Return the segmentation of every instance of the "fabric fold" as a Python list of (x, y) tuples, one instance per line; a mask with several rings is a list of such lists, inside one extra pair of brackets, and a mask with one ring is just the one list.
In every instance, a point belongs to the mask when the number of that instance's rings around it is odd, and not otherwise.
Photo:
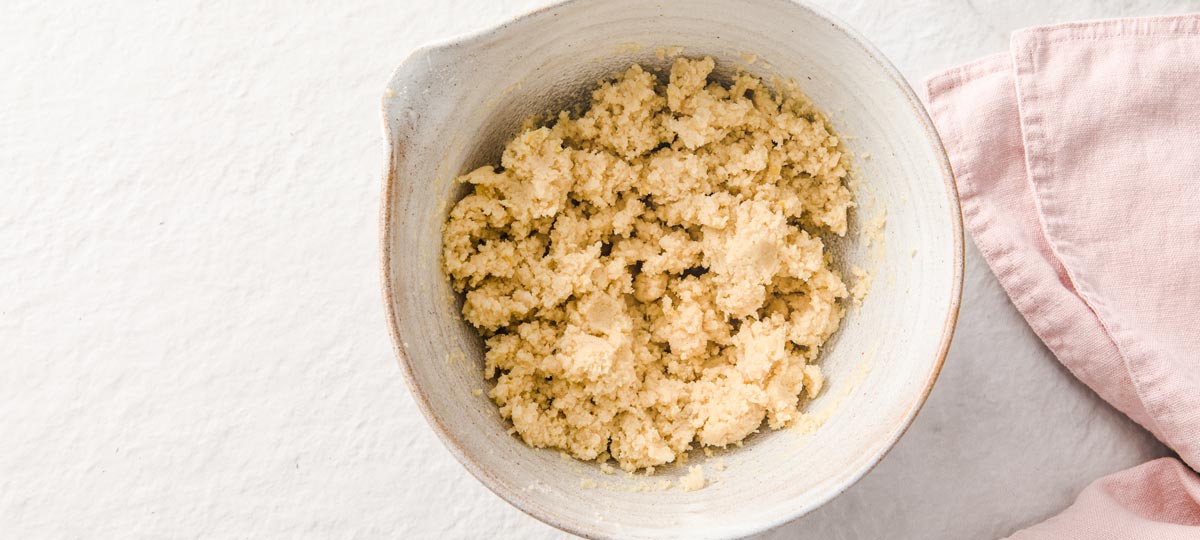
[[(1120, 359), (1137, 402), (1119, 409), (1141, 407), (1149, 416), (1138, 421), (1195, 468), (1200, 468), (1200, 326), (1195, 319), (1200, 300), (1200, 129), (1200, 16), (1115, 20), (1032, 29), (1014, 33), (1011, 47), (1028, 177), (1050, 249), (1064, 267), (1071, 284), (1106, 333)], [(1060, 358), (1065, 363), (1084, 363), (1088, 358)]]
[(1074, 504), (1055, 517), (1010, 536), (1011, 540), (1068, 539), (1111, 540), (1135, 539), (1156, 540), (1195, 540), (1200, 530), (1200, 479), (1176, 459), (1162, 458), (1097, 480), (1084, 489)]
[[(953, 166), (961, 197), (964, 221), (985, 259), (1021, 314), (1059, 360), (1097, 394), (1154, 434), (1194, 469), (1200, 467), (1200, 324), (1195, 313), (1200, 304), (1200, 15), (1076, 23), (1025, 30), (1013, 34), (1010, 50), (929, 78), (927, 102)], [(1168, 477), (1152, 477), (1172, 486), (1186, 517), (1200, 521), (1200, 506), (1195, 505), (1195, 473), (1180, 466), (1174, 484)], [(1150, 522), (1181, 524), (1170, 512), (1150, 516)], [(1151, 478), (1135, 470), (1127, 471), (1131, 478)], [(1158, 536), (1111, 536), (1115, 538), (1150, 538)]]

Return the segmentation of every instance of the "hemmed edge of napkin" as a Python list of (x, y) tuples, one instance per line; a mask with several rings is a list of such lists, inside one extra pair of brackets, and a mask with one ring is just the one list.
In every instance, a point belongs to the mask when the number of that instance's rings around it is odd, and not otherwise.
[[(976, 179), (977, 169), (987, 166), (970, 158), (984, 159), (999, 141), (979, 141), (969, 135), (978, 132), (971, 127), (960, 125), (965, 119), (978, 120), (972, 111), (957, 111), (958, 100), (951, 95), (975, 84), (1001, 85), (990, 88), (1011, 102), (1011, 117), (1003, 120), (1019, 131), (1015, 90), (1011, 76), (1012, 65), (1010, 53), (1000, 53), (946, 71), (927, 80), (927, 104), (948, 152), (959, 190), (964, 221), (975, 243), (1012, 302), (1038, 336), (1069, 371), (1104, 399), (1144, 426), (1151, 420), (1139, 401), (1126, 386), (1109, 384), (1114, 376), (1127, 381), (1128, 373), (1122, 368), (1118, 374), (1116, 367), (1121, 361), (1114, 343), (1066, 279), (1066, 273), (1060, 262), (1050, 254), (1046, 242), (1044, 230), (1032, 231), (1010, 212), (1001, 214), (986, 200), (999, 182), (1028, 182), (1023, 155), (1007, 157), (1020, 160), (1020, 170), (1003, 179)], [(1036, 246), (1024, 242), (1021, 235), (1033, 236)], [(1001, 77), (1009, 75), (1002, 81), (984, 81), (988, 77)], [(1030, 197), (1020, 203), (1032, 206), (1034, 200)], [(1010, 141), (1019, 147), (1020, 140)]]
[[(1174, 434), (1189, 432), (1189, 426), (1176, 424), (1177, 404), (1189, 402), (1165, 373), (1162, 363), (1139, 344), (1141, 337), (1114, 329), (1110, 322), (1117, 319), (1102, 299), (1103, 295), (1092, 286), (1084, 273), (1070, 266), (1071, 257), (1064, 255), (1063, 246), (1057, 241), (1051, 216), (1066, 213), (1056, 209), (1043, 192), (1052, 182), (1054, 153), (1047, 148), (1042, 101), (1044, 97), (1038, 88), (1040, 62), (1039, 53), (1046, 47), (1069, 41), (1161, 36), (1200, 36), (1200, 16), (1194, 15), (1088, 21), (1019, 30), (1011, 35), (1010, 50), (1028, 178), (1040, 226), (1052, 254), (1062, 266), (1074, 292), (1088, 308), (1108, 338), (1119, 358), (1145, 417), (1139, 418), (1119, 407), (1179, 454), (1193, 468), (1200, 469), (1200, 441), (1186, 440)], [(1078, 362), (1091, 361), (1083, 357)]]

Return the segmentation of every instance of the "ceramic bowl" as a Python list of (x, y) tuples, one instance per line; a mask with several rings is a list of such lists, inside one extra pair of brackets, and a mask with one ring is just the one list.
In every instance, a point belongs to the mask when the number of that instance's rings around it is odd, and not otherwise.
[[(566, 531), (593, 538), (741, 537), (795, 519), (835, 497), (871, 469), (906, 430), (929, 394), (947, 352), (958, 311), (962, 277), (962, 234), (956, 193), (943, 148), (921, 104), (897, 70), (860, 36), (816, 9), (787, 0), (648, 2), (641, 0), (577, 1), (542, 8), (492, 29), (417, 50), (397, 68), (384, 94), (383, 109), (389, 151), (382, 205), (382, 263), (385, 300), (400, 365), (418, 405), (449, 450), (488, 488), (525, 512)], [(603, 474), (596, 464), (561, 458), (558, 451), (532, 449), (513, 436), (486, 395), (481, 340), (459, 315), (460, 305), (440, 267), (440, 234), (450, 206), (466, 193), (453, 180), (458, 174), (498, 160), (503, 144), (530, 115), (555, 112), (584, 102), (599, 80), (636, 63), (661, 69), (669, 63), (655, 53), (682, 46), (684, 56), (713, 56), (723, 77), (740, 67), (762, 77), (791, 77), (830, 118), (854, 156), (859, 206), (853, 213), (850, 233), (831, 244), (843, 268), (855, 263), (874, 276), (866, 302), (851, 309), (821, 358), (829, 385), (806, 409), (824, 422), (817, 430), (766, 430), (709, 459), (696, 452), (688, 465), (704, 465), (710, 484), (698, 491), (658, 490), (662, 481), (676, 481), (687, 467), (662, 467), (654, 477)], [(876, 239), (864, 234), (886, 221)]]

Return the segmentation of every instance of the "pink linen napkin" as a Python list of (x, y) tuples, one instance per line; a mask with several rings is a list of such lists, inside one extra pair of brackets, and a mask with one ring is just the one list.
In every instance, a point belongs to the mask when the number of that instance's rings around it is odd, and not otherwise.
[(1200, 533), (1200, 478), (1179, 461), (1171, 458), (1161, 458), (1128, 470), (1101, 478), (1085, 488), (1074, 504), (1057, 516), (1011, 536), (1011, 540), (1073, 539), (1104, 540), (1133, 539), (1160, 540), (1195, 540)]
[[(1077, 23), (1018, 31), (1012, 36), (1010, 51), (950, 70), (928, 80), (928, 106), (950, 158), (962, 200), (964, 220), (982, 254), (1025, 319), (1065, 366), (1100, 395), (1174, 449), (1192, 469), (1200, 468), (1200, 15)], [(1200, 538), (1200, 479), (1179, 462), (1160, 460), (1096, 481), (1067, 512), (1013, 538)], [(1184, 532), (1138, 533), (1140, 523), (1185, 527)], [(1128, 532), (1096, 536), (1099, 517), (1114, 521), (1103, 529)]]

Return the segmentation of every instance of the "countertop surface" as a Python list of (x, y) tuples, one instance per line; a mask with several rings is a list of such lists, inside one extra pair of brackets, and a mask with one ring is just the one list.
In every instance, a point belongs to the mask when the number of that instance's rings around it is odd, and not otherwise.
[[(502, 22), (543, 2), (391, 1), (339, 2), (51, 2), (8, 0), (0, 9), (0, 266), (0, 529), (10, 538), (555, 538), (567, 536), (519, 512), (483, 488), (444, 449), (410, 398), (393, 357), (379, 291), (377, 213), (383, 152), (379, 103), (384, 83), (395, 66), (418, 45)], [(1169, 453), (1142, 430), (1104, 403), (1060, 366), (1016, 312), (973, 245), (968, 241), (963, 305), (954, 343), (934, 393), (906, 436), (872, 473), (833, 502), (763, 538), (992, 538), (1002, 536), (1059, 512), (1092, 479)], [(1080, 2), (1010, 1), (819, 2), (873, 41), (916, 86), (935, 71), (1006, 49), (1008, 32), (1022, 27), (1090, 18), (1166, 14), (1200, 10), (1200, 3), (1145, 0)]]

